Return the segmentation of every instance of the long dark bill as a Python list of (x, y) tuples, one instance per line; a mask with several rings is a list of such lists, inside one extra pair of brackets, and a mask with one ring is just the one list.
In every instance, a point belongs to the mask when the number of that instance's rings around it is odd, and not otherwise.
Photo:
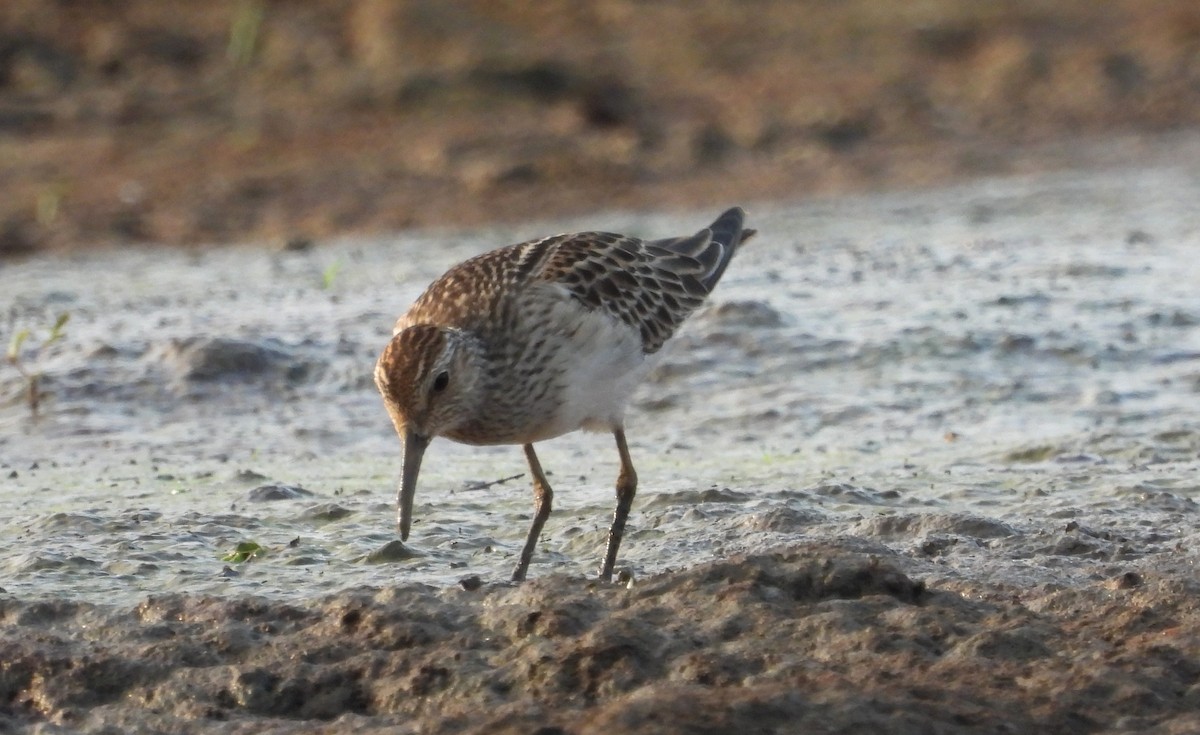
[(411, 430), (406, 430), (404, 436), (404, 445), (402, 479), (398, 495), (398, 522), (401, 539), (406, 541), (409, 535), (411, 526), (413, 503), (418, 476), (423, 455), (430, 442), (430, 438), (419, 434)]

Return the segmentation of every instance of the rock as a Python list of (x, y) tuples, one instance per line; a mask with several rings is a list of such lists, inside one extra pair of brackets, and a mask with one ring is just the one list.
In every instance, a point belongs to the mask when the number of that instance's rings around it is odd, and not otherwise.
[(773, 328), (782, 326), (783, 322), (782, 314), (765, 302), (754, 300), (738, 300), (724, 302), (706, 311), (703, 317), (708, 323), (725, 327), (766, 328)]
[(311, 521), (330, 522), (340, 520), (353, 514), (354, 511), (335, 503), (324, 503), (308, 508), (300, 515), (303, 519)]
[(265, 502), (281, 500), (289, 500), (312, 497), (313, 493), (299, 486), (280, 484), (269, 484), (253, 488), (247, 495), (247, 501), (252, 502)]
[(404, 561), (421, 557), (421, 554), (408, 547), (398, 539), (394, 539), (368, 554), (365, 558), (366, 563), (381, 564)]
[(273, 339), (252, 340), (206, 336), (195, 336), (171, 341), (166, 350), (164, 361), (173, 366), (180, 377), (188, 381), (214, 381), (251, 378), (268, 374), (285, 374), (289, 377), (297, 377), (304, 372), (304, 365), (281, 343)]

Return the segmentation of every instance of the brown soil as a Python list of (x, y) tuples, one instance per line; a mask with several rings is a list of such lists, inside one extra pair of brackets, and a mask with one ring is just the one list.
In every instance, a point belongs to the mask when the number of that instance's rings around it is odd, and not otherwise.
[(6, 0), (0, 17), (0, 253), (127, 242), (208, 243), (244, 239), (303, 241), (336, 233), (537, 218), (616, 207), (717, 206), (754, 199), (785, 200), (804, 193), (925, 185), (953, 178), (1077, 164), (1071, 145), (1082, 138), (1163, 131), (1200, 124), (1200, 6), (1193, 0), (1083, 0), (896, 4), (871, 0), (828, 3), (786, 0), (667, 2), (439, 2), (435, 0), (244, 0), (198, 3)]
[[(466, 579), (461, 587), (360, 587), (296, 601), (195, 591), (155, 595), (136, 603), (0, 591), (0, 732), (569, 733), (879, 732), (902, 733), (1200, 732), (1200, 621), (1189, 531), (1194, 528), (1195, 426), (1184, 391), (1195, 391), (1194, 308), (1168, 299), (1185, 269), (1136, 289), (1150, 255), (1186, 248), (1197, 227), (1161, 213), (1193, 211), (1159, 189), (1146, 195), (1155, 205), (1129, 215), (1131, 188), (1101, 189), (1100, 205), (1049, 185), (995, 201), (975, 192), (951, 205), (896, 211), (897, 228), (920, 234), (918, 220), (953, 211), (979, 233), (966, 257), (903, 242), (873, 266), (874, 234), (825, 232), (814, 247), (783, 225), (763, 234), (787, 246), (752, 257), (788, 259), (795, 300), (823, 296), (792, 337), (764, 340), (784, 368), (759, 370), (740, 324), (678, 373), (738, 384), (747, 405), (694, 426), (693, 456), (754, 416), (753, 438), (839, 421), (864, 443), (832, 446), (858, 464), (808, 494), (875, 498), (850, 483), (895, 417), (946, 411), (964, 434), (981, 407), (1027, 414), (1055, 397), (1023, 369), (1065, 354), (1097, 388), (1091, 411), (1124, 427), (1096, 438), (1115, 445), (1137, 420), (1157, 433), (1103, 459), (1090, 440), (1018, 447), (996, 472), (1056, 455), (1088, 484), (1087, 463), (1127, 485), (1100, 514), (1120, 521), (1131, 507), (1165, 506), (1170, 528), (1130, 520), (1139, 538), (1088, 531), (1070, 516), (1046, 515), (1064, 538), (1046, 563), (994, 519), (976, 535), (933, 524), (901, 554), (876, 539), (911, 522), (867, 519), (830, 537), (638, 577), (628, 589), (547, 573), (520, 587)], [(299, 244), (333, 234), (551, 217), (605, 208), (706, 207), (879, 187), (902, 187), (1169, 152), (1174, 131), (1200, 127), (1200, 5), (1193, 0), (1014, 0), (1004, 3), (780, 0), (568, 3), (288, 0), (169, 3), (158, 0), (6, 0), (0, 4), (0, 255), (125, 243), (207, 244), (254, 238)], [(0, 435), (8, 501), (64, 491), (50, 471), (87, 473), (87, 492), (107, 493), (99, 478), (129, 476), (129, 436), (150, 434), (147, 488), (178, 482), (155, 452), (208, 457), (214, 443), (282, 442), (276, 460), (325, 441), (335, 450), (298, 469), (306, 484), (333, 486), (343, 442), (388, 443), (370, 454), (395, 464), (395, 443), (364, 372), (392, 320), (375, 295), (397, 278), (378, 251), (362, 265), (346, 254), (345, 291), (316, 296), (327, 251), (276, 254), (243, 284), (231, 276), (253, 268), (208, 251), (163, 281), (185, 296), (92, 288), (91, 273), (60, 274), (63, 261), (32, 258), (0, 270), (17, 319), (70, 306), (80, 339), (47, 363), (48, 411), (81, 423), (74, 441), (53, 432)], [(1035, 271), (1003, 271), (1002, 251), (1065, 239), (1095, 247), (1045, 278), (1090, 294), (1068, 320), (1102, 352), (1059, 350), (1061, 333), (1037, 303), (1059, 303), (1059, 290), (980, 295), (970, 317), (1012, 309), (1011, 327), (946, 332), (898, 329), (880, 344), (805, 333), (823, 311), (875, 325), (874, 305), (954, 279), (971, 287)], [(281, 333), (343, 372), (315, 377), (296, 370), (290, 393), (230, 392), (224, 403), (155, 382), (160, 352), (193, 388), (223, 368), (190, 331), (237, 324), (224, 348), (273, 368), (280, 311), (299, 320)], [(97, 552), (92, 514), (81, 510), (82, 530), (64, 531), (77, 515), (54, 513), (5, 535), (20, 553), (4, 567), (6, 588), (75, 564), (136, 566), (108, 533)], [(1070, 583), (1019, 583), (987, 566), (938, 564), (956, 546), (1011, 563), (1063, 565)], [(961, 408), (919, 396), (919, 383), (881, 390), (872, 358), (906, 360), (908, 374), (959, 396)], [(964, 362), (991, 349), (1021, 365), (971, 391)], [(1183, 408), (1177, 419), (1121, 387), (1135, 371)], [(1024, 206), (1050, 217), (1013, 242), (991, 226)], [(1121, 215), (1104, 237), (1070, 219), (1080, 204)], [(138, 252), (89, 254), (95, 268), (134, 273)], [(1078, 327), (1103, 310), (1121, 312), (1119, 328)], [(185, 546), (154, 562), (176, 571), (194, 562)], [(1132, 264), (1101, 268), (1122, 237)], [(902, 467), (941, 475), (941, 453)], [(1124, 172), (1128, 180), (1171, 185), (1168, 173)], [(801, 392), (781, 384), (801, 373), (824, 378)], [(747, 317), (782, 322), (738, 293)], [(652, 409), (697, 424), (697, 416), (665, 402)], [(866, 398), (856, 403), (827, 388), (838, 379)], [(163, 424), (153, 413), (179, 410), (195, 423)], [(160, 532), (187, 533), (215, 510)], [(286, 410), (278, 421), (245, 394)], [(937, 365), (932, 377), (911, 370), (920, 358)], [(75, 457), (86, 440), (102, 460)], [(238, 313), (212, 318), (209, 301)], [(810, 210), (778, 223), (820, 220)], [(246, 415), (236, 432), (218, 419)], [(807, 530), (808, 515), (780, 525)], [(947, 446), (974, 441), (947, 431)], [(1036, 477), (1021, 492), (1045, 494)]]
[(1145, 579), (1134, 573), (1077, 590), (1011, 589), (952, 582), (930, 591), (887, 561), (841, 545), (735, 559), (649, 579), (627, 590), (562, 577), (438, 592), (418, 586), (343, 594), (299, 607), (261, 601), (163, 595), (126, 611), (77, 603), (0, 602), (6, 633), (1, 637), (0, 726), (41, 717), (71, 730), (103, 732), (562, 733), (886, 732), (891, 733), (1076, 733), (1140, 731), (1151, 722), (1163, 733), (1194, 732), (1200, 725), (1200, 673), (1194, 579)]

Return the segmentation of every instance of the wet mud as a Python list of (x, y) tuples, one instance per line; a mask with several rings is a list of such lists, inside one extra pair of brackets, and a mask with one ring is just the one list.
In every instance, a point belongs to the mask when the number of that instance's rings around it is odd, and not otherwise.
[[(710, 305), (689, 323), (635, 399), (627, 429), (641, 481), (613, 586), (593, 581), (612, 507), (617, 458), (608, 436), (573, 434), (538, 449), (557, 498), (525, 585), (506, 583), (533, 509), (519, 449), (431, 445), (418, 491), (413, 536), (398, 543), (393, 504), (401, 450), (371, 384), (371, 366), (397, 315), (447, 265), (486, 248), (549, 232), (596, 227), (662, 237), (695, 228), (710, 212), (655, 216), (621, 213), (510, 228), (328, 242), (302, 252), (231, 246), (198, 253), (129, 249), (12, 262), (0, 270), (6, 328), (34, 330), (19, 358), (42, 375), (40, 418), (31, 418), (18, 372), (0, 371), (0, 729), (47, 732), (908, 732), (1190, 733), (1200, 726), (1200, 616), (1195, 605), (1200, 454), (1200, 306), (1198, 146), (1180, 147), (1177, 164), (991, 181), (931, 192), (772, 205), (744, 202), (760, 235), (733, 263)], [(42, 348), (49, 325), (69, 311), (65, 337)]]

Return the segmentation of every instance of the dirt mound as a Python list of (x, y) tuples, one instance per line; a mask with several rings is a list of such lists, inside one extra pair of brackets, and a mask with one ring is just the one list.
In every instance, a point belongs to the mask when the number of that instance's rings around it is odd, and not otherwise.
[(1194, 580), (1159, 579), (1065, 591), (1000, 589), (966, 586), (926, 588), (893, 565), (903, 560), (864, 556), (833, 546), (798, 546), (772, 554), (737, 558), (635, 582), (629, 590), (556, 575), (519, 586), (489, 584), (475, 591), (407, 587), (347, 592), (299, 606), (253, 598), (233, 600), (175, 595), (151, 598), (132, 610), (77, 603), (4, 601), (0, 716), (10, 727), (44, 720), (83, 732), (127, 731), (330, 732), (682, 732), (787, 731), (994, 732), (998, 721), (1020, 732), (1092, 732), (1109, 723), (1167, 722), (1178, 731), (1197, 726), (1197, 641), (1171, 633), (1195, 625)]

